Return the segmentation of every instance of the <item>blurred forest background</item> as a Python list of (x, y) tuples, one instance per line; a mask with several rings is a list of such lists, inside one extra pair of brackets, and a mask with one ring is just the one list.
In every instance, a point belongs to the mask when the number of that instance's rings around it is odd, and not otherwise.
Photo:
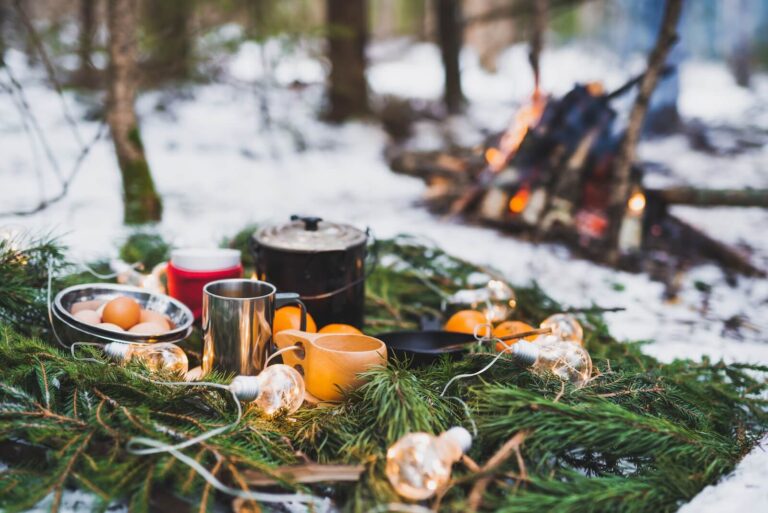
[[(443, 105), (431, 110), (438, 116), (461, 111), (464, 101), (459, 54), (464, 46), (476, 54), (482, 68), (493, 74), (499, 54), (511, 45), (536, 38), (536, 8), (546, 7), (546, 45), (555, 46), (583, 42), (613, 49), (621, 60), (650, 49), (658, 32), (664, 7), (662, 0), (553, 0), (547, 1), (493, 0), (167, 0), (161, 1), (143, 0), (3, 0), (0, 4), (0, 59), (11, 49), (24, 54), (29, 66), (44, 68), (46, 83), (57, 91), (72, 90), (83, 94), (78, 98), (89, 105), (88, 119), (106, 119), (111, 129), (115, 150), (122, 173), (126, 223), (139, 223), (160, 219), (163, 203), (152, 181), (151, 165), (143, 151), (141, 133), (133, 105), (138, 90), (163, 90), (169, 102), (174, 96), (189, 97), (192, 85), (229, 79), (222, 72), (222, 62), (247, 42), (272, 42), (260, 49), (264, 72), (251, 88), (261, 103), (261, 119), (256, 122), (268, 128), (282, 122), (271, 113), (269, 90), (278, 87), (298, 89), (319, 85), (299, 78), (285, 84), (274, 77), (278, 60), (298, 47), (324, 69), (323, 100), (317, 104), (317, 117), (334, 123), (355, 117), (370, 117), (394, 125), (409, 113), (390, 109), (388, 99), (371, 94), (365, 74), (373, 42), (398, 41), (397, 45), (384, 48), (391, 58), (406, 45), (427, 41), (439, 44), (444, 72)], [(689, 58), (725, 60), (739, 85), (749, 87), (753, 73), (768, 68), (768, 4), (759, 0), (698, 0), (687, 4), (680, 23), (681, 40), (670, 59), (676, 63)], [(15, 98), (28, 130), (36, 131), (15, 72), (3, 58), (3, 92)], [(673, 76), (664, 93), (673, 105), (678, 91)], [(44, 199), (31, 210), (46, 208), (57, 197)], [(52, 166), (59, 167), (49, 149)], [(69, 112), (67, 122), (77, 122)]]

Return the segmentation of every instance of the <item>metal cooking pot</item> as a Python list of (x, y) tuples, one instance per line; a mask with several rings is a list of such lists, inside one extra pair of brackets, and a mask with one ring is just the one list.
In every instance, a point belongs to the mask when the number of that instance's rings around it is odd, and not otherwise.
[(325, 221), (320, 218), (292, 216), (289, 223), (267, 226), (257, 231), (251, 238), (251, 248), (258, 278), (274, 284), (279, 291), (296, 291), (319, 327), (334, 323), (343, 323), (362, 328), (364, 320), (364, 306), (366, 266), (369, 274), (375, 266), (375, 251), (373, 251), (374, 261), (367, 267), (366, 258), (370, 233), (348, 225)]

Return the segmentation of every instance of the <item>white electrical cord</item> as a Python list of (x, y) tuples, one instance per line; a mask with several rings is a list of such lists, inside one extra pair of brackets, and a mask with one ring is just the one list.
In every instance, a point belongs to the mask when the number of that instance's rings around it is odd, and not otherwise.
[[(194, 459), (180, 452), (179, 450), (195, 445), (236, 427), (242, 419), (243, 411), (239, 397), (254, 398), (258, 393), (258, 382), (254, 379), (240, 379), (234, 386), (208, 382), (167, 382), (154, 380), (138, 374), (134, 374), (139, 378), (157, 385), (178, 386), (204, 386), (228, 391), (232, 395), (237, 411), (237, 416), (234, 422), (206, 432), (180, 443), (170, 444), (146, 437), (134, 437), (126, 443), (126, 450), (132, 455), (148, 455), (168, 453), (194, 470), (213, 487), (227, 494), (254, 501), (277, 503), (322, 503), (322, 498), (307, 494), (275, 494), (236, 489), (225, 485)], [(80, 346), (92, 346), (104, 348), (103, 344), (87, 342), (74, 342), (69, 348), (57, 334), (53, 318), (52, 295), (53, 260), (48, 261), (47, 299), (48, 317), (54, 337), (60, 345), (71, 352), (73, 359), (104, 364), (103, 361), (92, 358), (81, 358), (76, 355), (76, 348)], [(82, 264), (85, 269), (99, 279), (113, 279), (119, 272), (111, 275), (99, 274), (85, 264)], [(291, 350), (301, 350), (301, 346), (290, 346), (273, 354), (267, 361), (281, 353)], [(107, 340), (124, 344), (135, 344), (124, 340), (101, 337)], [(71, 328), (76, 328), (60, 316), (56, 315), (57, 319)]]
[(270, 363), (272, 359), (283, 353), (290, 351), (303, 351), (303, 347), (299, 345), (291, 345), (293, 346), (288, 346), (275, 352), (268, 357), (265, 363), (265, 368)]
[[(480, 370), (474, 373), (460, 374), (453, 377), (447, 382), (440, 394), (441, 397), (443, 397), (452, 383), (460, 379), (477, 376), (482, 374), (492, 367), (505, 352), (500, 352), (490, 363)], [(492, 325), (488, 323), (484, 324), (476, 325), (474, 331), (474, 337), (480, 345), (484, 343), (496, 341), (497, 339), (491, 336), (486, 337), (479, 334), (479, 330), (489, 330), (486, 332), (491, 333)]]
[[(277, 494), (257, 492), (232, 488), (222, 483), (209, 471), (194, 459), (180, 452), (175, 448), (149, 438), (137, 437), (130, 440), (125, 447), (131, 454), (152, 454), (160, 452), (168, 452), (194, 470), (213, 487), (222, 492), (233, 496), (253, 501), (277, 503), (322, 503), (323, 499), (312, 495), (299, 493), (291, 494)], [(134, 444), (138, 444), (157, 449), (152, 452), (146, 449), (132, 449)]]
[[(241, 498), (263, 502), (284, 503), (288, 502), (303, 503), (319, 503), (323, 500), (313, 495), (303, 494), (272, 494), (236, 489), (225, 485), (195, 460), (180, 452), (179, 450), (195, 445), (227, 431), (239, 425), (243, 416), (243, 411), (240, 399), (251, 400), (257, 396), (259, 391), (259, 386), (256, 376), (242, 376), (230, 385), (208, 382), (170, 382), (154, 380), (139, 374), (134, 375), (139, 378), (156, 385), (167, 386), (201, 386), (215, 388), (228, 391), (232, 396), (237, 409), (236, 421), (206, 432), (177, 444), (170, 444), (147, 437), (135, 437), (129, 440), (126, 445), (126, 451), (135, 455), (150, 455), (164, 453), (168, 453), (189, 466), (194, 470), (213, 487), (225, 493)], [(80, 361), (91, 361), (104, 365), (103, 361), (92, 358), (84, 358), (76, 356), (76, 347), (83, 346), (103, 347), (102, 344), (86, 342), (74, 342), (70, 349), (73, 359)], [(282, 351), (302, 349), (300, 346), (290, 346)]]

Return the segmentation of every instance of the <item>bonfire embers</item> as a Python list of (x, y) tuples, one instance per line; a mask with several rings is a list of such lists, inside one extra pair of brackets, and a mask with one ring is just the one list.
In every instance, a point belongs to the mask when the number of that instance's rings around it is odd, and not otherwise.
[[(480, 201), (479, 215), (481, 219), (513, 228), (526, 229), (541, 237), (555, 233), (574, 236), (580, 245), (589, 246), (602, 239), (609, 221), (607, 216), (608, 194), (611, 182), (611, 167), (621, 138), (614, 125), (616, 113), (610, 106), (611, 95), (607, 95), (598, 83), (575, 86), (563, 99), (546, 99), (539, 91), (535, 92), (530, 103), (520, 108), (509, 129), (500, 136), (498, 146), (492, 145), (485, 151), (489, 170), (494, 173)], [(633, 236), (633, 243), (625, 246), (630, 251), (641, 243)]]

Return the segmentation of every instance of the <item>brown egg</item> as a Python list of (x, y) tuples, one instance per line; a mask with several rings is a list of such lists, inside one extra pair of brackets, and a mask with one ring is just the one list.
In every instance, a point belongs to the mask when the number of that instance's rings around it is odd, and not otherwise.
[(156, 335), (164, 333), (169, 330), (162, 324), (154, 322), (144, 322), (137, 324), (128, 330), (131, 333), (147, 335)]
[(101, 319), (97, 312), (93, 310), (80, 310), (72, 316), (81, 322), (91, 325), (97, 325), (101, 323)]
[(160, 313), (156, 312), (150, 310), (142, 309), (140, 313), (140, 323), (156, 323), (164, 326), (164, 331), (167, 331), (171, 329), (170, 323), (166, 317)]
[(111, 323), (100, 323), (95, 326), (104, 329), (123, 332), (124, 331), (121, 327)]
[(72, 306), (70, 312), (74, 315), (80, 311), (87, 310), (91, 310), (95, 311), (106, 302), (102, 300), (90, 300), (76, 303)]
[(102, 317), (102, 322), (115, 324), (124, 329), (128, 329), (139, 323), (141, 309), (138, 303), (130, 297), (118, 297), (107, 303), (104, 309)]

